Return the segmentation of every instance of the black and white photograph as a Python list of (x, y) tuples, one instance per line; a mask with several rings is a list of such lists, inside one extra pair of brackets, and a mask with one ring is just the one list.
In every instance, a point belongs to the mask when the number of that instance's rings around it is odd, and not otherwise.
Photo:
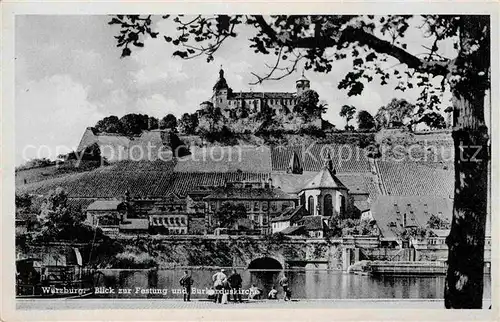
[(490, 191), (498, 169), (491, 166), (495, 121), (491, 108), (498, 93), (492, 93), (491, 79), (498, 76), (498, 11), (488, 5), (482, 12), (466, 14), (427, 10), (410, 14), (337, 13), (331, 8), (323, 13), (242, 13), (238, 8), (199, 13), (180, 14), (166, 6), (163, 12), (133, 14), (124, 10), (95, 14), (16, 14), (13, 20), (13, 107), (13, 132), (14, 150), (9, 152), (14, 186), (10, 188), (14, 213), (3, 213), (15, 226), (2, 231), (15, 231), (15, 272), (2, 278), (14, 280), (16, 311), (195, 309), (202, 310), (338, 309), (480, 309), (499, 315), (493, 301), (495, 255), (492, 251), (496, 197)]

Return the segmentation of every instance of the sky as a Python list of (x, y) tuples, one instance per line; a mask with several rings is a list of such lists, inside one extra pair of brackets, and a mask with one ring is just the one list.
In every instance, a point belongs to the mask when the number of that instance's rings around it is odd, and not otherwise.
[[(203, 56), (189, 61), (172, 56), (173, 46), (161, 38), (145, 40), (145, 48), (135, 49), (130, 57), (120, 58), (121, 50), (117, 48), (114, 37), (119, 32), (116, 26), (108, 25), (109, 17), (102, 15), (27, 15), (16, 16), (15, 81), (15, 101), (16, 165), (23, 164), (27, 159), (45, 157), (54, 158), (59, 154), (68, 152), (76, 148), (86, 127), (95, 125), (98, 120), (110, 115), (122, 116), (128, 113), (141, 113), (160, 118), (170, 113), (180, 117), (183, 113), (196, 111), (202, 101), (209, 99), (221, 65), (229, 86), (235, 91), (295, 91), (295, 80), (299, 78), (303, 69), (300, 65), (297, 72), (280, 81), (270, 81), (258, 86), (248, 84), (256, 80), (251, 72), (262, 74), (266, 72), (265, 63), (271, 63), (270, 58), (256, 54), (248, 46), (248, 38), (252, 36), (252, 29), (242, 29), (240, 36), (225, 43), (216, 54), (214, 61), (208, 64)], [(322, 116), (340, 128), (344, 128), (345, 120), (338, 115), (343, 104), (354, 105), (358, 110), (366, 110), (374, 115), (378, 109), (396, 97), (414, 102), (419, 94), (418, 89), (402, 92), (394, 91), (394, 82), (382, 87), (377, 81), (367, 84), (361, 96), (349, 97), (345, 91), (337, 89), (338, 83), (352, 67), (352, 60), (334, 61), (333, 70), (327, 74), (305, 71), (305, 76), (310, 80), (311, 86), (328, 105), (328, 111)], [(411, 27), (407, 35), (408, 50), (417, 53), (425, 52), (422, 46), (427, 40), (421, 37), (421, 31)], [(158, 19), (155, 23), (156, 31), (172, 31), (171, 22)], [(449, 105), (449, 95), (445, 95), (444, 106)]]

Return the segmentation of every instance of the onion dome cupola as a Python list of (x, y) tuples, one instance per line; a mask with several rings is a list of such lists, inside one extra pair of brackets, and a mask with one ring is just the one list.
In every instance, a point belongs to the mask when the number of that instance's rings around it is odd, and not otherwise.
[(229, 88), (226, 80), (224, 76), (224, 71), (221, 65), (221, 68), (219, 72), (219, 77), (217, 81), (213, 87), (214, 92), (216, 92), (220, 90), (225, 89), (227, 90)]
[(296, 85), (297, 95), (299, 95), (304, 91), (310, 89), (310, 81), (306, 78), (304, 74), (304, 69), (300, 78), (296, 80)]

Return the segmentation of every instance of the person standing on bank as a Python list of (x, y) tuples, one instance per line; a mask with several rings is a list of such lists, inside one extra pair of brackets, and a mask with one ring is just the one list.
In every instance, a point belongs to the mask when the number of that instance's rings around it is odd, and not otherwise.
[(234, 302), (239, 301), (241, 304), (242, 300), (241, 290), (242, 284), (242, 279), (235, 269), (233, 269), (232, 273), (228, 279), (229, 282), (232, 290), (233, 298)]
[(291, 293), (289, 289), (289, 281), (286, 275), (284, 273), (283, 276), (280, 281), (279, 283), (282, 288), (283, 288), (284, 296), (284, 301), (286, 301), (290, 300), (291, 296)]
[(191, 287), (193, 283), (193, 281), (191, 275), (189, 275), (187, 270), (185, 270), (183, 275), (179, 282), (180, 282), (180, 284), (183, 288), (183, 300), (186, 301), (190, 301), (191, 291)]
[(223, 269), (221, 269), (220, 272), (215, 273), (212, 277), (213, 283), (214, 283), (215, 295), (215, 303), (221, 303), (222, 301), (223, 287), (223, 283), (227, 278), (226, 274), (224, 272), (226, 271)]

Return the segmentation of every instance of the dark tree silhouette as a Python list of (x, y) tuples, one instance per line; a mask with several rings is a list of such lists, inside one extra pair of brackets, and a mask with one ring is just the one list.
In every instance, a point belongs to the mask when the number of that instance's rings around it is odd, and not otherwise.
[(360, 112), (359, 110), (357, 117), (358, 129), (361, 130), (370, 130), (375, 128), (376, 124), (375, 125), (375, 120), (371, 114), (365, 110), (361, 110)]
[(107, 117), (106, 117), (96, 123), (95, 127), (99, 132), (112, 133), (123, 133), (123, 129), (119, 119), (117, 116), (112, 115)]
[(179, 121), (179, 124), (180, 132), (186, 134), (194, 134), (196, 131), (197, 127), (199, 123), (198, 117), (196, 113), (191, 114), (187, 113), (184, 113)]
[(433, 112), (435, 111), (424, 114), (416, 123), (423, 123), (427, 125), (430, 129), (442, 129), (446, 128), (446, 123), (444, 117), (440, 114), (436, 112)]
[(137, 135), (141, 134), (143, 130), (148, 130), (149, 116), (142, 114), (137, 114), (131, 113), (133, 114), (127, 114), (122, 117), (119, 121), (121, 125), (122, 130), (122, 134), (127, 135)]
[(133, 113), (124, 115), (121, 119), (113, 115), (106, 117), (96, 123), (95, 128), (97, 131), (107, 133), (115, 133), (123, 135), (139, 135), (142, 131), (147, 130), (158, 129), (158, 119), (144, 114), (135, 114)]
[(211, 133), (215, 132), (218, 124), (224, 117), (222, 113), (220, 108), (212, 106), (214, 105), (212, 104), (208, 104), (206, 108), (199, 111), (200, 119), (204, 119), (208, 122), (209, 126), (208, 132)]
[(177, 158), (183, 157), (191, 154), (190, 149), (189, 151), (189, 146), (184, 143), (173, 131), (169, 131), (169, 142), (173, 156)]
[(246, 218), (247, 214), (245, 206), (241, 204), (224, 203), (214, 214), (214, 218), (216, 221), (219, 227), (224, 228), (228, 228), (232, 226), (236, 223), (238, 219)]
[(168, 114), (163, 118), (161, 119), (159, 127), (161, 128), (159, 129), (165, 129), (176, 130), (177, 126), (177, 121), (176, 117), (172, 114)]
[(350, 105), (343, 105), (339, 113), (339, 116), (344, 117), (346, 120), (346, 131), (349, 127), (349, 121), (353, 118), (356, 111), (356, 109), (354, 106)]
[[(347, 90), (348, 95), (360, 95), (366, 83), (378, 79), (381, 84), (388, 84), (389, 79), (396, 79), (396, 91), (418, 86), (422, 91), (416, 103), (418, 114), (439, 107), (440, 95), (448, 85), (453, 95), (454, 114), (455, 190), (452, 227), (447, 242), (449, 251), (445, 293), (445, 308), (482, 308), (484, 252), (487, 202), (487, 174), (489, 155), (488, 131), (484, 120), (485, 92), (490, 86), (490, 15), (425, 15), (417, 17), (405, 15), (377, 16), (333, 15), (276, 15), (272, 16), (252, 15), (228, 15), (178, 17), (163, 16), (162, 19), (171, 19), (178, 26), (158, 39), (170, 42), (178, 48), (172, 54), (181, 58), (188, 59), (204, 55), (209, 63), (223, 43), (238, 36), (238, 29), (242, 26), (253, 28), (254, 36), (249, 39), (249, 47), (259, 54), (276, 56), (276, 63), (271, 65), (268, 74), (256, 75), (256, 84), (267, 80), (280, 79), (294, 72), (298, 63), (304, 60), (305, 68), (320, 72), (330, 72), (334, 61), (353, 57), (353, 69), (339, 82), (338, 87)], [(120, 27), (116, 39), (123, 57), (130, 56), (132, 46), (143, 47), (144, 36), (155, 38), (160, 34), (154, 30), (153, 16), (128, 16), (118, 15), (111, 18), (109, 23)], [(424, 54), (409, 52), (404, 37), (409, 29), (420, 29), (427, 39), (431, 39), (433, 43)], [(456, 57), (443, 57), (438, 51), (445, 41), (452, 42)], [(406, 66), (406, 71), (387, 67), (395, 61)]]
[(159, 120), (157, 118), (153, 117), (149, 117), (148, 120), (148, 130), (152, 130), (160, 128), (159, 127)]
[(322, 113), (326, 112), (326, 106), (319, 103), (319, 96), (317, 92), (309, 89), (303, 92), (298, 96), (297, 100), (297, 104), (294, 106), (293, 111), (302, 117), (306, 120), (312, 118), (316, 118), (320, 117)]
[(376, 125), (378, 129), (387, 128), (398, 127), (402, 127), (403, 125), (411, 123), (412, 117), (416, 108), (416, 106), (410, 103), (404, 99), (399, 99), (393, 98), (387, 105), (380, 107), (375, 116)]

